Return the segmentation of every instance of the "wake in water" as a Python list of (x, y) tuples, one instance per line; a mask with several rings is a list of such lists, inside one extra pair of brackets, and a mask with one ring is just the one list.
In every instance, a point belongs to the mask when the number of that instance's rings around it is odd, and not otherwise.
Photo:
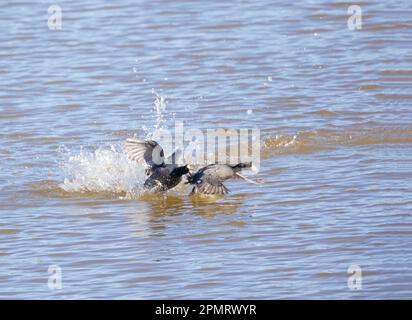
[(263, 140), (261, 153), (263, 158), (268, 158), (275, 155), (300, 154), (304, 154), (324, 150), (329, 150), (342, 147), (370, 145), (383, 144), (381, 145), (404, 143), (412, 143), (412, 127), (407, 126), (399, 127), (383, 127), (378, 125), (366, 126), (352, 125), (354, 126), (346, 127), (339, 129), (324, 129), (301, 132), (295, 135), (276, 135), (268, 137)]

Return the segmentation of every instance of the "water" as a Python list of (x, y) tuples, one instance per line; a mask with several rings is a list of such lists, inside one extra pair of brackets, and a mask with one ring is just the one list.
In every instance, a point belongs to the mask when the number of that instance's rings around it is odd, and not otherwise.
[[(348, 30), (348, 4), (332, 1), (282, 2), (276, 5), (269, 1), (207, 2), (127, 1), (103, 2), (59, 1), (63, 13), (62, 30), (52, 31), (47, 28), (49, 1), (0, 3), (0, 113), (1, 117), (0, 148), (0, 298), (328, 298), (339, 299), (412, 298), (412, 202), (410, 196), (412, 189), (411, 63), (412, 5), (407, 1), (370, 1), (362, 3), (362, 30)], [(261, 167), (257, 177), (267, 183), (256, 186), (239, 180), (226, 183), (232, 194), (218, 199), (201, 199), (187, 196), (189, 189), (180, 186), (166, 197), (142, 194), (143, 170), (127, 160), (121, 152), (121, 144), (129, 135), (150, 136), (156, 129), (173, 127), (175, 121), (182, 121), (186, 128), (259, 128), (261, 132)], [(348, 289), (349, 266), (358, 264), (362, 271), (362, 290)], [(49, 265), (58, 265), (62, 272), (62, 290), (48, 288)]]

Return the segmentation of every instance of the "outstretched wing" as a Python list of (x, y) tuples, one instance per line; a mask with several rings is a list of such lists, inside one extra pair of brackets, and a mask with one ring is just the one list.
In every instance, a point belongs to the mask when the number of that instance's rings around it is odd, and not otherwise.
[(221, 195), (226, 194), (230, 191), (223, 185), (221, 177), (215, 174), (214, 169), (214, 165), (208, 166), (199, 174), (199, 177), (195, 183), (195, 193), (207, 194), (210, 195), (217, 194)]
[(146, 170), (151, 170), (157, 167), (164, 165), (164, 152), (160, 145), (156, 141), (150, 140), (142, 140), (129, 138), (125, 141), (124, 148), (125, 152), (129, 159), (136, 161), (144, 166)]
[(196, 185), (196, 186), (193, 191), (192, 189), (192, 194), (196, 193), (212, 195), (223, 195), (228, 193), (230, 191), (221, 183), (219, 183), (215, 185), (211, 184), (206, 181), (204, 181), (200, 183)]

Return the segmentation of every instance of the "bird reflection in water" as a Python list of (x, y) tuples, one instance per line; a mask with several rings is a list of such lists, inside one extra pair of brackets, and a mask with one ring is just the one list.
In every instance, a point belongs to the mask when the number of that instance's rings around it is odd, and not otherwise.
[(141, 196), (139, 200), (145, 202), (149, 207), (149, 214), (153, 216), (174, 216), (188, 214), (196, 214), (204, 216), (212, 216), (220, 214), (230, 214), (236, 211), (243, 201), (246, 196), (245, 195), (227, 196), (224, 197), (216, 195), (212, 196), (208, 195), (200, 195), (182, 196), (170, 194), (146, 194)]
[(208, 218), (223, 214), (228, 215), (235, 213), (244, 201), (247, 195), (239, 194), (231, 196), (215, 196), (195, 195), (189, 196), (169, 193), (167, 194), (150, 194), (146, 193), (139, 197), (139, 200), (145, 204), (145, 209), (133, 214), (133, 220), (135, 235), (154, 236), (163, 236), (165, 231), (170, 224), (177, 223), (184, 223), (185, 219), (184, 216), (191, 215), (198, 215), (199, 217)]

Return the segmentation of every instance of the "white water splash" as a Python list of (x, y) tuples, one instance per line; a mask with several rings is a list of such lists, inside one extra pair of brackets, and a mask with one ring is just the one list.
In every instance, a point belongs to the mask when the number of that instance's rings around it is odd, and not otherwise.
[(159, 95), (158, 93), (153, 90), (152, 89), (152, 93), (155, 94), (154, 107), (155, 115), (156, 119), (155, 130), (158, 130), (164, 127), (165, 123), (165, 119), (167, 102), (166, 97), (164, 96)]
[(143, 168), (134, 162), (129, 160), (122, 151), (118, 151), (113, 145), (107, 148), (101, 147), (93, 151), (86, 151), (82, 148), (79, 153), (74, 154), (68, 149), (61, 151), (63, 158), (60, 166), (62, 169), (65, 177), (63, 183), (59, 187), (68, 192), (98, 192), (121, 193), (131, 196), (140, 194), (142, 191), (142, 185), (145, 177)]
[[(60, 165), (63, 172), (64, 180), (59, 186), (64, 190), (68, 192), (78, 192), (85, 193), (89, 192), (123, 194), (122, 195), (126, 194), (126, 198), (135, 198), (142, 194), (143, 190), (142, 186), (146, 178), (143, 166), (138, 164), (134, 161), (129, 160), (121, 148), (113, 145), (107, 147), (100, 147), (94, 150), (89, 151), (82, 148), (78, 151), (69, 150), (61, 146), (60, 151), (63, 158)], [(166, 127), (166, 120), (170, 120), (170, 115), (166, 112), (167, 98), (158, 94), (153, 90), (155, 97), (153, 108), (154, 127), (143, 127), (146, 139), (155, 139), (158, 132)]]

